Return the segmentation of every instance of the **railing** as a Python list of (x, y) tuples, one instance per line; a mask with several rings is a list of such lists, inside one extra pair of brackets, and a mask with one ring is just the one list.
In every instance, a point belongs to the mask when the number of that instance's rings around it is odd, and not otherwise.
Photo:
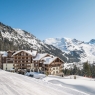
[(25, 62), (27, 63), (21, 62), (14, 62), (14, 64), (33, 64), (30, 62)]
[(14, 61), (31, 61), (31, 59), (14, 59)]
[(13, 61), (13, 58), (6, 58), (7, 61)]
[(13, 67), (22, 67), (20, 68), (27, 67), (31, 67), (31, 65), (23, 66), (18, 65)]

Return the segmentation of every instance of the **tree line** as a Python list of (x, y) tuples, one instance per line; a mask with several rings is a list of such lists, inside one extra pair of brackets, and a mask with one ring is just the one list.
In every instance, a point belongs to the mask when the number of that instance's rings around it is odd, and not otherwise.
[(68, 69), (64, 69), (63, 71), (65, 76), (66, 75), (78, 75), (82, 76), (95, 78), (95, 64), (89, 64), (88, 61), (84, 63), (83, 64), (83, 69), (79, 69), (75, 64), (74, 67), (75, 68)]

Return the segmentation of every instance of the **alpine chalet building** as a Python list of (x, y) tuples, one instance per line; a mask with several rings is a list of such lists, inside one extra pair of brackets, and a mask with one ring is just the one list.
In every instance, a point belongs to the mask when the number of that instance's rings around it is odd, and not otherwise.
[(16, 73), (21, 73), (25, 74), (24, 73), (32, 71), (33, 72), (38, 72), (47, 74), (52, 75), (58, 75), (62, 72), (64, 63), (59, 57), (56, 57), (52, 55), (45, 53), (39, 53), (35, 50), (30, 51), (28, 50), (20, 50), (18, 51), (6, 51), (8, 52), (2, 51), (0, 53), (0, 68), (4, 70), (13, 71), (18, 72)]

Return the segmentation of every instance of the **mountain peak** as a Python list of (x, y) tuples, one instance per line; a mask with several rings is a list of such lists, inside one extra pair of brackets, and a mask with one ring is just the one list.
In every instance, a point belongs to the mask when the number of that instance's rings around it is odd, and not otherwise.
[(91, 44), (95, 44), (95, 39), (92, 39), (88, 42)]
[[(11, 27), (6, 25), (2, 23), (0, 23), (0, 49), (1, 51), (12, 50), (24, 50), (22, 49), (27, 50), (34, 49), (35, 46), (37, 50), (37, 51), (43, 53), (48, 53), (59, 57), (65, 61), (68, 61), (65, 59), (67, 58), (63, 56), (63, 52), (59, 49), (51, 45), (48, 45), (42, 42), (33, 35), (26, 31), (21, 29), (11, 28)], [(59, 53), (56, 53), (57, 52)]]
[[(60, 49), (64, 52), (66, 53), (64, 54), (68, 54), (68, 53), (72, 55), (72, 58), (74, 55), (74, 58), (79, 57), (80, 60), (85, 61), (83, 60), (88, 61), (86, 60), (90, 61), (94, 61), (95, 59), (95, 44), (94, 46), (95, 42), (95, 39), (92, 39), (89, 43), (91, 44), (86, 43), (82, 41), (76, 40), (78, 39), (73, 39), (65, 37), (63, 38), (56, 38), (46, 39), (44, 42), (47, 44), (52, 45)], [(94, 45), (89, 45), (92, 44)]]

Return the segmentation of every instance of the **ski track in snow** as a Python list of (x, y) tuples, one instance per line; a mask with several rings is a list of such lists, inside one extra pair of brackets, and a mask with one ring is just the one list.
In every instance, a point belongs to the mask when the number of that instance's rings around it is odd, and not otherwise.
[[(94, 85), (95, 81), (90, 80), (86, 78), (86, 80), (84, 77), (84, 79), (80, 77), (80, 78), (75, 80), (73, 79), (64, 78), (60, 77), (56, 77), (52, 76), (54, 77), (49, 76), (42, 79), (37, 79), (14, 73), (7, 72), (2, 70), (0, 70), (0, 95), (95, 95), (95, 91), (93, 90), (95, 86)], [(83, 83), (82, 84), (81, 82), (85, 82)], [(81, 83), (77, 83), (78, 82), (79, 82)], [(92, 85), (93, 82), (93, 87)]]
[(54, 86), (53, 85), (46, 82), (41, 81), (43, 80), (36, 79), (21, 75), (13, 73), (2, 71), (0, 69), (0, 95), (68, 95), (68, 93), (60, 90), (61, 89), (58, 89)]

